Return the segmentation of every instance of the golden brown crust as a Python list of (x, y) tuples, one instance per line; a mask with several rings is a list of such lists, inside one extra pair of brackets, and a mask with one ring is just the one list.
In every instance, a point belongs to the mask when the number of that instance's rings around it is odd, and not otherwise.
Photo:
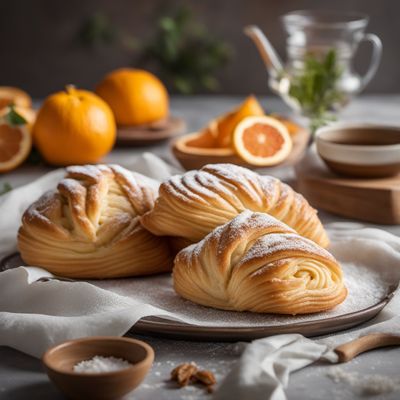
[(267, 213), (286, 223), (293, 228), (300, 234), (314, 241), (323, 247), (328, 247), (329, 240), (316, 212), (303, 197), (288, 186), (277, 179), (270, 176), (262, 176), (245, 168), (229, 164), (215, 164), (206, 166), (198, 171), (190, 171), (182, 175), (172, 177), (160, 186), (158, 198), (153, 209), (141, 218), (142, 225), (155, 234), (160, 235), (182, 237), (193, 242), (200, 240), (215, 228), (227, 222), (246, 209), (254, 211)]
[(167, 241), (163, 238), (155, 236), (143, 228), (139, 222), (140, 215), (152, 209), (157, 193), (157, 183), (139, 174), (133, 173), (114, 165), (90, 165), (68, 167), (66, 177), (59, 183), (56, 191), (47, 192), (24, 212), (18, 236), (18, 244), (23, 260), (31, 265), (43, 267), (56, 274), (76, 278), (106, 278), (150, 274), (171, 270), (172, 263)]
[(331, 309), (342, 302), (347, 295), (340, 266), (331, 254), (313, 242), (299, 235), (287, 225), (264, 213), (255, 213), (247, 210), (226, 224), (217, 228), (198, 243), (185, 248), (176, 256), (173, 274), (175, 291), (183, 297), (199, 304), (225, 310), (248, 311), (267, 313), (294, 314), (313, 313)]

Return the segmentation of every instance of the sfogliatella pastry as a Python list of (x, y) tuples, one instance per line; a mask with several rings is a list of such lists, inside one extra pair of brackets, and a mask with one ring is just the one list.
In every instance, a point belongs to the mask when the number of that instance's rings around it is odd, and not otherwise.
[(174, 286), (177, 293), (183, 297), (201, 305), (227, 310), (248, 311), (264, 313), (295, 314), (314, 313), (331, 309), (342, 302), (346, 298), (347, 290), (344, 285), (341, 267), (330, 253), (310, 240), (299, 235), (288, 226), (267, 214), (245, 211), (226, 224), (217, 228), (198, 243), (186, 248), (176, 255), (173, 273)]
[(58, 185), (57, 190), (47, 192), (24, 212), (18, 236), (18, 246), (24, 261), (30, 265), (43, 267), (55, 274), (75, 278), (110, 278), (152, 274), (172, 269), (172, 262), (167, 242), (164, 238), (153, 235), (142, 227), (139, 221), (139, 216), (152, 209), (157, 193), (157, 182), (137, 173), (133, 173), (119, 166), (92, 165), (67, 167), (67, 175)]
[(227, 222), (246, 209), (254, 211), (267, 213), (284, 222), (302, 235), (312, 240), (323, 247), (327, 247), (329, 243), (328, 237), (315, 211), (303, 197), (288, 186), (277, 179), (270, 176), (262, 176), (245, 168), (230, 164), (210, 164), (200, 170), (190, 171), (182, 175), (173, 176), (160, 186), (158, 198), (153, 209), (141, 218), (142, 225), (155, 234), (178, 237), (182, 245), (199, 241), (215, 228)]

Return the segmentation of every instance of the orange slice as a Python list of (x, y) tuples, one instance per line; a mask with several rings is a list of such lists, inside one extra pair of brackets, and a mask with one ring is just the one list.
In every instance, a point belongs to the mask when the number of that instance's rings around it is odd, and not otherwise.
[(30, 108), (32, 104), (32, 99), (27, 93), (20, 89), (13, 87), (4, 86), (0, 86), (0, 109), (8, 106), (14, 104), (14, 105), (23, 107)]
[(25, 161), (29, 154), (32, 146), (32, 140), (28, 125), (24, 119), (12, 107), (7, 114), (3, 115), (0, 121), (0, 172), (6, 172), (16, 168)]
[(287, 158), (291, 151), (292, 147), (292, 141), (285, 125), (276, 119), (264, 116), (248, 117), (240, 122), (235, 129), (233, 137), (233, 141), (234, 147), (238, 155), (244, 160), (250, 164), (257, 166), (270, 166), (278, 164)]
[(256, 96), (250, 95), (245, 100), (238, 108), (231, 112), (218, 118), (218, 128), (217, 143), (218, 147), (230, 147), (232, 144), (232, 138), (234, 130), (241, 120), (247, 117), (252, 116), (261, 116), (265, 114), (263, 109), (255, 97)]
[(201, 131), (195, 134), (191, 134), (190, 136), (184, 136), (184, 141), (186, 145), (191, 147), (208, 148), (212, 149), (218, 147), (216, 143), (216, 134), (217, 120), (210, 120), (210, 123)]
[(204, 132), (188, 134), (178, 139), (175, 143), (175, 148), (180, 151), (187, 154), (196, 155), (206, 155), (221, 156), (221, 157), (234, 155), (235, 153), (232, 148), (219, 148), (209, 144), (208, 140), (210, 140), (209, 132), (205, 131)]

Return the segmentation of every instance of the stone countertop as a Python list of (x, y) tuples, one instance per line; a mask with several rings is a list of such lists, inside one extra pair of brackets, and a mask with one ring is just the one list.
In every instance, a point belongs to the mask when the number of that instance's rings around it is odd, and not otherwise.
[[(212, 398), (202, 388), (194, 386), (178, 389), (168, 380), (171, 369), (180, 363), (193, 361), (203, 368), (213, 370), (219, 381), (226, 374), (239, 355), (238, 346), (233, 343), (199, 342), (178, 341), (153, 337), (145, 337), (135, 336), (148, 342), (154, 347), (156, 355), (155, 362), (151, 372), (141, 386), (125, 398), (132, 400), (192, 400)], [(0, 400), (13, 400), (28, 399), (35, 400), (60, 399), (64, 398), (48, 380), (39, 360), (5, 347), (0, 347)], [(340, 400), (353, 399), (366, 399), (366, 394), (361, 389), (344, 383), (336, 383), (326, 375), (333, 366), (322, 364), (318, 364), (294, 373), (291, 377), (289, 386), (287, 390), (288, 398), (293, 400), (336, 399)], [(211, 118), (227, 110), (239, 102), (240, 98), (215, 96), (202, 96), (198, 97), (182, 97), (172, 99), (172, 114), (184, 117), (188, 125), (188, 131), (199, 129)], [(364, 96), (354, 101), (340, 118), (346, 120), (366, 122), (375, 122), (400, 125), (400, 95)], [(398, 373), (400, 369), (400, 348), (386, 348), (362, 355), (345, 365), (338, 367), (346, 371), (350, 371), (368, 380), (370, 376), (379, 375), (397, 378), (400, 386), (400, 379)], [(105, 161), (123, 164), (129, 157), (144, 151), (150, 151), (173, 163), (174, 161), (166, 143), (151, 147), (143, 148), (126, 148), (114, 150)], [(5, 181), (16, 187), (31, 181), (50, 169), (42, 167), (22, 167), (16, 171), (0, 176), (0, 188)], [(271, 112), (289, 113), (287, 109), (277, 98), (261, 98), (263, 106)], [(393, 400), (400, 398), (400, 390), (367, 397), (372, 399)], [(325, 213), (321, 213), (321, 219), (325, 222), (340, 221), (344, 219)], [(399, 235), (400, 227), (392, 226), (379, 226), (383, 229)]]

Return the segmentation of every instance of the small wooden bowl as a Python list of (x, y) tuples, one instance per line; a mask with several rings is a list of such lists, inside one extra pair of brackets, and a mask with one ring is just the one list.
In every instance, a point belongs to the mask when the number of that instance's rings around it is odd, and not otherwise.
[(191, 147), (190, 152), (186, 151), (186, 143), (202, 134), (198, 132), (194, 132), (179, 138), (174, 141), (171, 148), (174, 155), (179, 162), (186, 170), (199, 169), (207, 164), (222, 163), (230, 163), (243, 166), (249, 168), (255, 168), (243, 160), (235, 153), (233, 149), (223, 148), (203, 148)]
[[(44, 355), (42, 360), (50, 380), (68, 397), (74, 399), (94, 399), (101, 400), (118, 399), (137, 387), (143, 380), (147, 374), (154, 360), (154, 350), (147, 344), (136, 339), (113, 337), (90, 337), (65, 342), (49, 349)], [(79, 373), (73, 371), (73, 367), (81, 361), (90, 359), (97, 355), (107, 357), (112, 356), (123, 359), (131, 363), (130, 367), (117, 371), (102, 373)]]
[(320, 156), (328, 167), (335, 173), (352, 177), (373, 178), (377, 178), (393, 176), (400, 173), (400, 127), (394, 127), (365, 124), (344, 123), (322, 128), (317, 132), (316, 141), (317, 150)]

